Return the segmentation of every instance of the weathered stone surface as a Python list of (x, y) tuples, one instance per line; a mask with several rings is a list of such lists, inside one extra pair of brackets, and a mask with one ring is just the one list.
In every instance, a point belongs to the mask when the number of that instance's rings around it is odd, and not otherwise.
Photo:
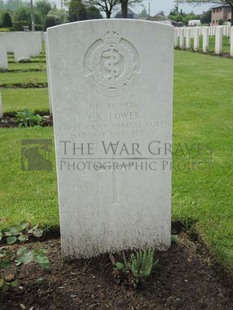
[(6, 45), (5, 41), (4, 36), (3, 34), (0, 34), (0, 70), (6, 70), (8, 69), (8, 65), (7, 54)]
[(61, 227), (62, 249), (63, 255), (67, 257), (91, 257), (101, 253), (136, 248), (156, 247), (161, 250), (169, 249), (171, 236), (170, 226), (171, 222), (171, 155), (170, 148), (172, 137), (173, 60), (174, 27), (152, 22), (129, 20), (102, 20), (72, 23), (48, 29), (48, 54), (50, 70), (50, 84), (52, 95), (55, 130), (56, 153)]

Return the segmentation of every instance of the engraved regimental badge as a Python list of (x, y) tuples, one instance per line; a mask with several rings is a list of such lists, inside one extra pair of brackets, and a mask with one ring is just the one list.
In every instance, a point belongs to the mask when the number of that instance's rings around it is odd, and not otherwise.
[(137, 51), (133, 45), (128, 41), (122, 38), (118, 32), (114, 31), (107, 31), (100, 40), (99, 39), (92, 44), (87, 51), (84, 60), (84, 64), (85, 76), (91, 88), (100, 94), (107, 96), (114, 96), (121, 95), (133, 88), (137, 81), (139, 76), (140, 70), (139, 56)]

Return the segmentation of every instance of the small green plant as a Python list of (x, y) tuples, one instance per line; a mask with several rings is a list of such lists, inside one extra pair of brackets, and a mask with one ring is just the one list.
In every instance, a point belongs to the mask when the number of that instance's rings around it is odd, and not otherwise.
[(218, 22), (219, 27), (220, 25), (224, 25), (224, 20), (223, 19), (219, 19)]
[(127, 260), (124, 253), (123, 254), (123, 263), (121, 262), (114, 262), (114, 266), (113, 273), (116, 278), (121, 282), (123, 281), (124, 282), (128, 285), (133, 285), (131, 286), (136, 287), (143, 283), (143, 282), (146, 278), (150, 276), (153, 266), (158, 262), (154, 263), (153, 264), (154, 258), (154, 250), (148, 249), (150, 250), (140, 251), (131, 254), (129, 259), (127, 262)]
[(24, 246), (19, 247), (16, 252), (9, 247), (17, 242), (22, 243), (27, 242), (32, 237), (40, 238), (43, 234), (43, 229), (38, 226), (39, 225), (33, 226), (25, 222), (21, 222), (19, 225), (11, 227), (4, 231), (0, 231), (0, 241), (6, 242), (8, 246), (4, 246), (0, 247), (0, 289), (3, 291), (7, 291), (11, 287), (17, 287), (19, 283), (15, 276), (16, 272), (15, 270), (17, 266), (24, 264), (24, 265), (33, 262), (37, 263), (41, 268), (49, 270), (51, 265), (47, 256), (47, 251), (43, 249), (29, 249)]
[(141, 251), (134, 253), (136, 254), (131, 254), (131, 270), (133, 274), (136, 278), (144, 278), (148, 277), (151, 273), (153, 267), (154, 251), (155, 250), (144, 250), (146, 251)]
[(10, 286), (15, 287), (19, 286), (18, 285), (18, 281), (16, 279), (15, 281), (15, 276), (10, 272), (8, 271), (10, 268), (12, 264), (12, 257), (14, 256), (13, 251), (3, 247), (0, 247), (0, 269), (1, 273), (0, 278), (0, 288), (2, 291), (6, 291), (8, 290)]
[(43, 235), (43, 230), (38, 224), (34, 226), (26, 222), (22, 221), (17, 225), (9, 227), (7, 230), (0, 230), (0, 241), (7, 243), (8, 245), (15, 244), (17, 241), (21, 243), (24, 242), (28, 241), (30, 237), (34, 237), (39, 238)]
[(41, 126), (45, 120), (46, 120), (47, 116), (41, 116), (38, 114), (34, 114), (36, 113), (31, 111), (27, 109), (26, 110), (20, 111), (16, 113), (16, 121), (19, 127), (28, 127)]
[(3, 27), (1, 28), (0, 26), (0, 32), (9, 32), (10, 31), (10, 27)]
[(22, 84), (25, 88), (29, 88), (38, 87), (38, 78), (36, 77), (32, 78), (30, 78), (25, 81), (26, 82)]

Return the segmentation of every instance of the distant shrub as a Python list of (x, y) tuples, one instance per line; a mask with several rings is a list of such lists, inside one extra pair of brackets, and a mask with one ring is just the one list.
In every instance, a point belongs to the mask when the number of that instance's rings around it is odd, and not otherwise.
[[(21, 6), (17, 9), (14, 12), (13, 17), (14, 25), (16, 29), (16, 30), (20, 31), (24, 30), (22, 28), (22, 26), (28, 26), (31, 28), (32, 21), (31, 20), (31, 11), (30, 7), (25, 5), (26, 6)], [(38, 24), (39, 26), (42, 22), (41, 17), (39, 12), (35, 11), (34, 12), (34, 21), (36, 25)]]
[(44, 26), (45, 30), (50, 27), (58, 25), (58, 22), (56, 16), (50, 15), (52, 16), (46, 16)]
[(41, 24), (36, 24), (35, 26), (35, 30), (38, 31), (43, 31), (43, 25)]
[(7, 32), (11, 31), (12, 28), (5, 28), (7, 27), (3, 28), (0, 27), (0, 32)]
[(99, 19), (103, 18), (101, 14), (99, 9), (93, 6), (89, 7), (88, 7), (86, 11), (87, 13), (87, 19)]
[(56, 9), (52, 9), (45, 18), (44, 25), (44, 30), (45, 30), (50, 27), (65, 23), (68, 21), (67, 12), (63, 9), (58, 9), (54, 8)]
[(12, 26), (12, 22), (10, 14), (8, 12), (4, 12), (6, 13), (3, 13), (2, 18), (2, 27), (7, 27), (11, 28)]
[(224, 24), (224, 20), (223, 19), (219, 19), (218, 21), (218, 25), (223, 25)]
[(23, 31), (23, 29), (26, 25), (26, 27), (30, 27), (29, 22), (26, 20), (22, 21), (17, 21), (14, 23), (14, 27), (16, 31)]

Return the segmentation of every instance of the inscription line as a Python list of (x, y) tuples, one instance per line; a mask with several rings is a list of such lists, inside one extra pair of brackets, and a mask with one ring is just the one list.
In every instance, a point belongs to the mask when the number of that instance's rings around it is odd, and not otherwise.
[[(172, 160), (172, 158), (128, 158), (130, 157), (123, 158), (119, 158), (119, 157), (115, 160)], [(89, 159), (96, 160), (112, 160), (112, 158), (108, 158), (104, 157), (100, 158), (95, 158), (91, 157), (87, 158), (79, 157), (81, 158), (67, 158), (63, 157), (65, 158), (60, 158), (60, 160), (91, 160)], [(198, 159), (198, 160), (202, 159), (203, 161), (204, 159), (209, 160), (213, 158), (198, 158), (196, 160)], [(181, 158), (184, 159), (191, 159), (195, 160), (196, 159), (194, 158)]]

